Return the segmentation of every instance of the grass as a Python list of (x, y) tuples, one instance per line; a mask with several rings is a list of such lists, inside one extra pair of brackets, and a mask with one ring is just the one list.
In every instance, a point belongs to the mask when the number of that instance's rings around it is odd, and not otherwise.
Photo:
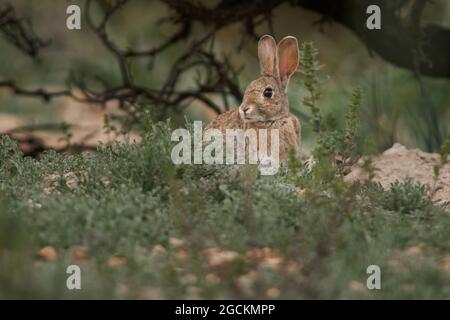
[[(447, 298), (450, 293), (448, 265), (450, 215), (430, 202), (422, 186), (407, 181), (396, 184), (392, 191), (385, 191), (370, 181), (357, 185), (346, 186), (338, 175), (328, 180), (328, 171), (319, 166), (308, 173), (302, 162), (292, 163), (290, 171), (282, 170), (275, 176), (260, 176), (253, 166), (216, 166), (197, 165), (177, 167), (170, 160), (170, 127), (166, 122), (148, 125), (142, 144), (118, 144), (100, 146), (97, 153), (70, 156), (47, 152), (38, 160), (22, 157), (16, 145), (4, 136), (0, 140), (0, 298), (290, 298)], [(382, 274), (382, 289), (370, 291), (365, 288), (366, 269), (371, 264), (380, 265)], [(82, 272), (82, 290), (67, 290), (66, 285), (66, 267), (71, 264), (80, 265)], [(52, 247), (56, 252), (40, 251), (43, 247)], [(306, 172), (301, 179), (293, 175)]]

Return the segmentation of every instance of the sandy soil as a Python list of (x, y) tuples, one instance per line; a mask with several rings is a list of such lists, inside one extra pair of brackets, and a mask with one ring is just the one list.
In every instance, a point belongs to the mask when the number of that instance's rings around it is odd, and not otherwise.
[[(58, 120), (54, 123), (60, 123), (64, 122), (73, 126), (70, 131), (72, 135), (70, 140), (72, 144), (80, 144), (94, 148), (100, 143), (109, 143), (113, 141), (119, 141), (123, 142), (128, 140), (139, 142), (141, 141), (141, 137), (132, 131), (126, 138), (123, 134), (106, 133), (104, 127), (104, 115), (118, 114), (121, 112), (115, 104), (107, 105), (105, 109), (90, 105), (74, 102), (68, 99), (59, 99), (55, 109), (55, 115)], [(32, 134), (43, 141), (48, 148), (58, 149), (64, 147), (67, 143), (63, 140), (64, 136), (61, 132), (37, 130)], [(20, 116), (10, 114), (0, 113), (0, 133), (9, 133), (13, 130), (24, 125), (28, 125), (35, 122), (26, 122)], [(14, 131), (14, 137), (24, 137), (28, 135), (28, 132)]]
[[(375, 181), (379, 182), (385, 188), (389, 188), (391, 184), (397, 180), (401, 181), (408, 177), (427, 185), (431, 188), (436, 187), (436, 192), (433, 198), (438, 201), (450, 201), (450, 164), (447, 164), (442, 170), (436, 185), (434, 185), (434, 181), (433, 166), (439, 161), (439, 155), (424, 152), (418, 149), (408, 149), (399, 143), (395, 143), (392, 147), (381, 154), (372, 158), (372, 162), (375, 169)], [(367, 177), (367, 173), (360, 167), (365, 160), (362, 159), (353, 167), (351, 172), (346, 177), (347, 181), (363, 180)]]

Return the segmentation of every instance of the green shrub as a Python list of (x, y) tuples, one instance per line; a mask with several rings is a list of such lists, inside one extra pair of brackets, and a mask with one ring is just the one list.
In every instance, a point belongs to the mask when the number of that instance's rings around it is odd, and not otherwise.
[(397, 180), (393, 183), (388, 191), (384, 192), (381, 200), (381, 204), (384, 209), (405, 214), (413, 213), (418, 211), (422, 211), (430, 205), (430, 200), (428, 194), (428, 188), (424, 185), (419, 183), (415, 183), (410, 177), (401, 182)]
[[(171, 142), (166, 138), (170, 127), (166, 124), (156, 124), (140, 144), (116, 144), (100, 147), (95, 154), (70, 156), (47, 152), (38, 160), (21, 157), (14, 143), (4, 138), (1, 148), (1, 177), (0, 226), (3, 236), (14, 229), (14, 243), (24, 243), (13, 248), (17, 256), (2, 259), (7, 262), (0, 271), (0, 297), (23, 297), (25, 282), (11, 279), (10, 273), (19, 279), (26, 273), (31, 273), (34, 280), (28, 292), (29, 297), (74, 297), (75, 293), (69, 293), (61, 289), (70, 246), (81, 245), (88, 247), (93, 265), (84, 267), (91, 280), (79, 297), (133, 298), (147, 287), (158, 287), (163, 297), (180, 298), (190, 297), (184, 277), (196, 275), (202, 298), (238, 297), (243, 294), (236, 285), (237, 279), (255, 269), (259, 274), (255, 291), (248, 297), (265, 298), (265, 291), (276, 286), (285, 298), (306, 297), (310, 298), (325, 297), (342, 298), (355, 296), (348, 289), (348, 283), (354, 280), (365, 281), (365, 268), (370, 264), (388, 265), (389, 253), (402, 249), (410, 243), (426, 243), (438, 253), (450, 249), (446, 243), (450, 218), (431, 204), (432, 212), (429, 220), (418, 223), (413, 220), (398, 219), (405, 213), (422, 212), (428, 204), (425, 188), (409, 181), (394, 184), (391, 191), (385, 191), (372, 184), (347, 186), (319, 148), (315, 153), (321, 161), (314, 165), (298, 161), (296, 169), (282, 170), (275, 176), (261, 176), (254, 166), (209, 166), (205, 165), (175, 166), (165, 159)], [(222, 282), (212, 287), (204, 278), (211, 272), (204, 250), (213, 247), (236, 251), (241, 257), (219, 274)], [(247, 252), (269, 248), (279, 253), (285, 263), (304, 266), (294, 273), (267, 270), (246, 259)], [(60, 254), (60, 262), (35, 269), (33, 261), (33, 254), (46, 245), (53, 246)], [(415, 297), (445, 297), (450, 289), (447, 285), (422, 282), (415, 292)], [(394, 273), (389, 289), (376, 295), (383, 297), (404, 297), (407, 293), (397, 288), (412, 279), (398, 276)], [(125, 269), (116, 271), (105, 268), (106, 261), (113, 256), (126, 256), (129, 261)], [(171, 237), (182, 238), (189, 260), (179, 260), (180, 251), (169, 243)], [(424, 271), (436, 277), (442, 277), (437, 261), (430, 259)], [(150, 253), (155, 245), (163, 245), (168, 251), (161, 259)], [(125, 285), (130, 287), (127, 293), (116, 293), (112, 288)], [(28, 267), (17, 268), (16, 262)]]

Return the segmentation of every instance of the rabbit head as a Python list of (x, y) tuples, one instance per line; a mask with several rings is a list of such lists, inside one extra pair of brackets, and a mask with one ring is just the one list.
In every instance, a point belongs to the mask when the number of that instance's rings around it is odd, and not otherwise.
[(251, 82), (245, 91), (243, 100), (239, 108), (239, 113), (242, 120), (247, 123), (258, 122), (262, 122), (279, 119), (288, 115), (289, 111), (287, 92), (288, 83), (291, 75), (297, 70), (299, 61), (299, 51), (297, 39), (291, 36), (284, 37), (277, 45), (273, 37), (269, 35), (265, 35), (260, 38), (258, 45), (258, 56), (260, 64), (261, 76), (257, 79)]

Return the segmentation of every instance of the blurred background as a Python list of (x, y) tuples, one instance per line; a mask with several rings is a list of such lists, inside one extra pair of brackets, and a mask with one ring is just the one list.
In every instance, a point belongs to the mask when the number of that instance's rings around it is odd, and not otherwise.
[[(363, 92), (360, 135), (361, 145), (369, 141), (379, 153), (398, 141), (410, 148), (416, 147), (426, 151), (436, 151), (444, 140), (450, 137), (450, 2), (445, 0), (425, 1), (402, 0), (388, 1), (307, 1), (255, 0), (244, 2), (232, 0), (212, 1), (167, 0), (163, 1), (63, 1), (0, 0), (0, 132), (9, 134), (19, 141), (25, 153), (33, 156), (43, 149), (52, 148), (63, 151), (70, 145), (93, 149), (98, 141), (108, 142), (117, 139), (139, 139), (139, 119), (148, 111), (157, 119), (171, 118), (174, 126), (183, 126), (185, 117), (208, 121), (219, 113), (239, 105), (243, 90), (259, 73), (256, 48), (258, 37), (268, 32), (278, 40), (287, 35), (295, 36), (302, 42), (313, 42), (319, 53), (323, 77), (320, 87), (322, 94), (319, 104), (324, 115), (332, 115), (342, 125), (352, 91), (359, 86)], [(302, 84), (302, 75), (299, 71), (290, 81), (289, 94), (291, 111), (303, 122), (304, 151), (308, 152), (314, 143), (309, 112), (302, 102), (306, 92)], [(381, 9), (381, 30), (369, 30), (365, 27), (368, 4), (378, 4)], [(75, 3), (81, 8), (81, 30), (68, 30), (66, 26), (66, 8)]]

